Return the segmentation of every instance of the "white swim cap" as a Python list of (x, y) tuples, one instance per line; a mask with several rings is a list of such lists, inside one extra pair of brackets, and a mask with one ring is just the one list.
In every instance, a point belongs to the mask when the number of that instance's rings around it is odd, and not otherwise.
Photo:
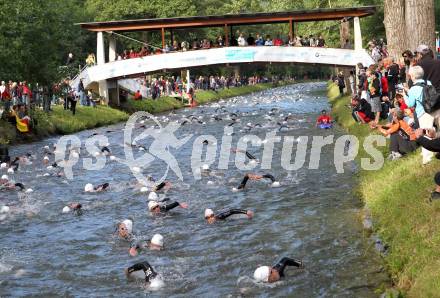
[(156, 201), (149, 201), (148, 206), (149, 210), (151, 211), (158, 206), (159, 206), (159, 203)]
[(33, 189), (31, 188), (29, 188), (24, 192), (28, 193), (32, 193), (33, 191)]
[(140, 192), (143, 193), (148, 192), (148, 188), (144, 186), (145, 187), (141, 187)]
[(274, 187), (280, 187), (280, 182), (276, 181), (274, 181), (271, 186)]
[(92, 154), (96, 157), (100, 155), (100, 153), (99, 152), (95, 152)]
[(0, 169), (1, 167), (3, 169), (7, 167), (7, 164), (5, 163), (1, 163), (0, 165)]
[(43, 160), (49, 160), (49, 157), (48, 156), (44, 156)]
[(164, 282), (158, 277), (153, 278), (155, 279), (150, 280), (149, 287), (152, 290), (157, 290), (163, 287), (164, 286)]
[(76, 158), (80, 157), (79, 156), (79, 153), (74, 150), (72, 152), (72, 156)]
[(1, 179), (4, 180), (9, 180), (9, 179), (8, 175), (5, 174), (1, 176)]
[(62, 213), (68, 213), (72, 210), (67, 206), (66, 206), (62, 209)]
[(151, 201), (158, 201), (158, 196), (156, 192), (150, 192), (148, 196), (148, 200)]
[(14, 173), (14, 169), (12, 168), (8, 168), (7, 173), (12, 174)]
[(262, 266), (258, 268), (257, 268), (254, 273), (254, 279), (259, 282), (268, 282), (270, 273), (270, 267), (268, 266)]
[(113, 161), (116, 160), (116, 157), (112, 155), (108, 158), (111, 158), (109, 159)]
[(51, 165), (47, 167), (48, 170), (52, 170), (53, 169), (53, 165), (52, 167)]
[(208, 170), (209, 169), (209, 165), (207, 164), (203, 164), (202, 167), (203, 170)]
[(10, 207), (6, 206), (2, 206), (0, 209), (0, 213), (8, 213), (10, 211)]
[(140, 171), (140, 168), (135, 166), (136, 167), (132, 167), (132, 171), (136, 173), (140, 173), (141, 169)]
[(94, 188), (92, 184), (91, 183), (87, 183), (84, 188), (84, 191), (87, 192), (93, 192)]
[(205, 213), (204, 214), (205, 218), (209, 217), (213, 215), (214, 215), (214, 214), (213, 210), (208, 208), (209, 209), (205, 209)]
[(133, 224), (132, 220), (127, 219), (121, 222), (125, 225), (125, 226), (127, 229), (128, 233), (132, 234), (130, 233), (132, 233), (133, 225)]
[(155, 236), (154, 234), (151, 240), (151, 244), (156, 245), (162, 247), (163, 245), (163, 236), (159, 234), (155, 234)]
[(207, 185), (212, 185), (215, 183), (213, 181), (209, 180), (208, 182), (207, 180)]
[(233, 192), (237, 192), (240, 190), (238, 188), (234, 187), (232, 189)]
[(44, 148), (45, 149), (49, 150), (50, 149), (48, 145), (45, 145)]

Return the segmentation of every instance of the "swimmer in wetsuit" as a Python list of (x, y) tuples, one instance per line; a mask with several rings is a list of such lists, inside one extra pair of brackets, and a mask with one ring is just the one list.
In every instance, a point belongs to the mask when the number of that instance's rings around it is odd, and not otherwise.
[(161, 205), (159, 202), (155, 201), (149, 201), (148, 204), (148, 208), (151, 213), (156, 214), (165, 213), (177, 207), (180, 207), (184, 209), (187, 209), (188, 207), (187, 203), (172, 202), (172, 203), (164, 205)]
[(154, 250), (162, 250), (164, 245), (163, 236), (159, 234), (154, 234), (150, 241), (137, 241), (131, 244), (131, 246), (129, 250), (129, 254), (132, 256), (136, 256), (139, 252), (145, 249)]
[(277, 281), (284, 277), (284, 271), (287, 266), (294, 266), (298, 268), (304, 268), (302, 261), (297, 260), (286, 257), (283, 257), (277, 264), (271, 267), (269, 266), (262, 266), (256, 269), (254, 273), (254, 279), (259, 282), (265, 282), (272, 283)]
[(121, 222), (117, 224), (117, 228), (118, 236), (123, 239), (127, 240), (131, 240), (133, 236), (132, 233), (133, 225), (133, 221), (129, 219), (126, 219)]
[(246, 174), (240, 184), (236, 189), (234, 188), (233, 190), (239, 190), (244, 189), (249, 179), (250, 180), (256, 180), (267, 179), (271, 180), (272, 184), (273, 187), (277, 187), (279, 186), (279, 182), (276, 181), (274, 176), (270, 174), (261, 175), (253, 174)]
[(218, 220), (224, 220), (230, 216), (236, 214), (245, 214), (250, 220), (253, 216), (253, 212), (249, 210), (239, 209), (231, 209), (225, 210), (217, 214), (216, 215), (212, 209), (206, 209), (205, 212), (205, 219), (207, 220), (208, 224), (212, 224), (216, 222)]
[(170, 189), (172, 185), (171, 183), (167, 181), (164, 181), (159, 184), (153, 187), (153, 191), (156, 192), (157, 192), (163, 189), (165, 190), (169, 190)]
[(156, 279), (158, 275), (152, 267), (148, 262), (145, 261), (141, 263), (137, 263), (130, 267), (124, 270), (127, 277), (128, 278), (132, 278), (134, 273), (139, 271), (143, 271), (145, 280), (147, 283), (151, 283), (154, 279)]
[(231, 152), (235, 153), (239, 152), (241, 153), (245, 153), (247, 157), (251, 160), (255, 160), (256, 162), (257, 158), (247, 151), (240, 150), (236, 148), (232, 148), (231, 151)]

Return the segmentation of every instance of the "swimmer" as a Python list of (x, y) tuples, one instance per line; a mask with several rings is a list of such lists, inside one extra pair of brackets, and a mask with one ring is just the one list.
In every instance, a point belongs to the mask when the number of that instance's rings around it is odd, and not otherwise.
[(109, 188), (109, 183), (107, 183), (101, 184), (95, 187), (90, 183), (89, 183), (85, 185), (84, 191), (87, 192), (101, 192), (107, 190), (108, 186)]
[(153, 191), (156, 192), (157, 192), (163, 189), (164, 190), (166, 191), (170, 189), (172, 185), (171, 183), (167, 181), (164, 181), (159, 184), (153, 187)]
[(279, 186), (279, 182), (275, 180), (274, 176), (270, 174), (261, 175), (251, 174), (246, 174), (243, 179), (239, 186), (238, 186), (236, 190), (240, 190), (245, 188), (244, 187), (246, 186), (248, 180), (260, 180), (264, 178), (269, 179), (271, 180), (272, 184), (273, 187), (277, 187)]
[(134, 257), (135, 256), (141, 251), (145, 249), (154, 250), (162, 250), (163, 248), (163, 236), (159, 234), (154, 234), (150, 241), (140, 241), (133, 243), (132, 244), (129, 250), (129, 254)]
[(265, 282), (272, 283), (277, 281), (284, 276), (284, 271), (286, 266), (294, 266), (300, 268), (304, 268), (302, 261), (300, 261), (286, 257), (283, 257), (276, 265), (271, 267), (269, 266), (262, 266), (256, 269), (254, 273), (254, 279), (259, 282)]
[(239, 152), (241, 153), (245, 153), (247, 157), (251, 160), (257, 160), (255, 156), (254, 156), (250, 153), (248, 151), (244, 151), (236, 148), (232, 148), (231, 151), (231, 152), (235, 153)]
[(49, 156), (45, 155), (43, 158), (43, 164), (46, 165), (49, 163)]
[(154, 214), (157, 214), (164, 213), (177, 207), (182, 207), (180, 208), (186, 209), (188, 208), (188, 204), (187, 203), (183, 203), (175, 202), (169, 204), (163, 205), (156, 201), (149, 201), (148, 206), (149, 211)]
[(111, 153), (110, 149), (106, 146), (105, 146), (101, 148), (101, 153), (105, 155), (107, 155), (111, 154)]
[(208, 224), (212, 224), (216, 222), (218, 220), (224, 220), (228, 217), (235, 214), (245, 214), (250, 220), (253, 216), (253, 212), (249, 210), (239, 209), (228, 209), (217, 214), (216, 215), (212, 209), (206, 209), (205, 212), (205, 219), (207, 220)]
[(117, 228), (118, 236), (123, 239), (127, 240), (131, 240), (132, 236), (133, 237), (132, 233), (133, 229), (133, 221), (129, 219), (126, 219), (121, 222), (117, 224)]
[[(136, 277), (140, 278), (145, 279), (146, 283), (149, 283), (150, 287), (159, 287), (163, 283), (160, 279), (158, 275), (152, 267), (148, 262), (145, 261), (141, 263), (137, 263), (130, 267), (125, 269), (124, 271), (128, 279), (131, 279)], [(142, 271), (143, 273), (141, 276), (136, 273), (139, 272)]]
[(75, 203), (71, 203), (64, 207), (62, 211), (64, 213), (68, 213), (72, 211), (73, 211), (75, 215), (82, 215), (82, 205), (79, 203), (73, 202)]

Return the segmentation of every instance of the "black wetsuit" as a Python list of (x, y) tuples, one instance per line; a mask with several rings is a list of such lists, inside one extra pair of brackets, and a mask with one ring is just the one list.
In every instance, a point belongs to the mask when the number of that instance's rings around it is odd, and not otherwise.
[(157, 276), (157, 274), (148, 262), (144, 261), (146, 262), (138, 263), (128, 268), (128, 273), (131, 273), (136, 271), (143, 270), (145, 274), (145, 281), (148, 282), (149, 282)]
[(155, 189), (157, 191), (158, 191), (165, 187), (166, 185), (166, 183), (164, 182), (162, 182), (156, 186)]
[(280, 277), (284, 277), (284, 271), (286, 266), (294, 266), (299, 268), (303, 266), (302, 262), (297, 260), (286, 257), (283, 257), (277, 264), (272, 267), (273, 269), (277, 270), (280, 276)]
[(95, 187), (94, 188), (95, 191), (101, 190), (100, 191), (106, 190), (109, 186), (109, 183), (105, 183), (100, 185), (99, 185)]
[(160, 212), (166, 212), (179, 206), (180, 204), (178, 202), (174, 202), (163, 206), (160, 206)]
[(224, 211), (223, 211), (215, 216), (216, 219), (220, 220), (224, 220), (228, 217), (235, 214), (247, 214), (248, 211), (243, 209), (229, 209)]
[(109, 155), (111, 153), (108, 147), (106, 146), (104, 146), (101, 150), (102, 153), (107, 152)]
[[(242, 181), (238, 187), (238, 189), (242, 189), (244, 188), (246, 184), (249, 179), (249, 176), (247, 175), (245, 175)], [(262, 176), (262, 178), (266, 178), (271, 180), (273, 184), (274, 181), (275, 183), (275, 179), (273, 175), (269, 174), (266, 174)]]
[(255, 156), (254, 156), (250, 153), (247, 151), (245, 152), (247, 157), (251, 160), (256, 160)]

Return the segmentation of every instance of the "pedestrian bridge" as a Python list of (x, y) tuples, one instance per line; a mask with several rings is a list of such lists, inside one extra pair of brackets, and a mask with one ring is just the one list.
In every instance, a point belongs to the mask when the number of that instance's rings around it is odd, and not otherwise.
[(333, 65), (342, 66), (355, 66), (358, 62), (368, 66), (373, 63), (371, 56), (363, 49), (357, 50), (329, 48), (309, 47), (287, 47), (261, 46), (259, 47), (229, 47), (201, 50), (160, 54), (124, 60), (114, 61), (90, 67), (84, 69), (76, 79), (72, 82), (72, 86), (76, 86), (79, 79), (83, 79), (83, 83), (86, 88), (93, 83), (108, 80), (125, 78), (164, 70), (177, 69), (186, 69), (208, 65), (230, 64), (243, 63), (299, 63)]

